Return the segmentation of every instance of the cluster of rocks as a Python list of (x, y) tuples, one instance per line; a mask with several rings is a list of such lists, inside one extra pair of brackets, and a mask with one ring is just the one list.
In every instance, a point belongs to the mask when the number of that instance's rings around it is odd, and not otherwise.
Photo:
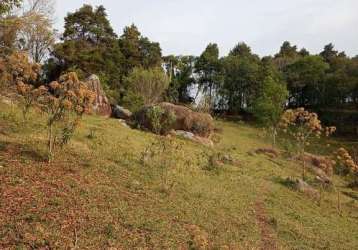
[[(210, 115), (192, 111), (192, 110), (186, 107), (164, 102), (155, 105), (171, 112), (175, 115), (175, 121), (170, 129), (170, 134), (181, 137), (209, 146), (213, 146), (213, 142), (209, 139), (214, 130), (213, 119)], [(128, 127), (128, 125), (134, 121), (139, 124), (143, 128), (148, 128), (150, 123), (146, 115), (146, 111), (150, 106), (143, 107), (143, 109), (134, 114), (129, 110), (118, 105), (112, 106), (111, 105), (101, 85), (99, 77), (95, 75), (91, 75), (86, 79), (85, 83), (88, 88), (95, 93), (96, 97), (93, 107), (93, 110), (96, 114), (108, 117), (112, 117), (118, 119), (122, 125)]]

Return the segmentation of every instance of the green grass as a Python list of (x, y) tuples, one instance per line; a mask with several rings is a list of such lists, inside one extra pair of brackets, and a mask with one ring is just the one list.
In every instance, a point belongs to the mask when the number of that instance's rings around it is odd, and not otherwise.
[[(0, 104), (0, 248), (23, 249), (47, 247), (51, 248), (106, 249), (112, 247), (120, 249), (187, 249), (195, 245), (199, 234), (205, 235), (209, 249), (265, 249), (268, 231), (273, 242), (281, 249), (358, 249), (358, 201), (354, 198), (357, 192), (346, 188), (347, 182), (339, 177), (334, 177), (341, 192), (355, 194), (350, 196), (342, 194), (342, 217), (337, 213), (336, 194), (332, 191), (325, 191), (323, 200), (320, 205), (314, 200), (282, 184), (287, 177), (299, 177), (301, 172), (300, 167), (290, 159), (282, 158), (272, 159), (263, 155), (248, 154), (259, 147), (267, 147), (267, 141), (261, 137), (259, 129), (243, 124), (217, 121), (215, 126), (223, 128), (222, 139), (213, 149), (182, 139), (164, 138), (148, 133), (123, 127), (118, 121), (94, 116), (87, 116), (72, 141), (64, 150), (57, 153), (54, 161), (50, 166), (46, 162), (46, 130), (42, 117), (34, 111), (26, 124), (21, 121), (21, 114), (17, 108)], [(240, 163), (215, 166), (215, 171), (207, 171), (210, 156), (218, 152), (229, 155)], [(258, 220), (260, 216), (265, 219), (264, 224)], [(193, 233), (192, 225), (200, 229)], [(163, 150), (162, 145), (172, 145)], [(263, 203), (263, 211), (257, 207)]]

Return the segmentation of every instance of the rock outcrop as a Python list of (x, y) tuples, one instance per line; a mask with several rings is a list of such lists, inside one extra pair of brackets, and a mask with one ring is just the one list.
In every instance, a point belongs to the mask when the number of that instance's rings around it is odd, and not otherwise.
[(124, 108), (118, 105), (117, 105), (112, 108), (112, 117), (119, 119), (127, 120), (131, 119), (132, 115), (132, 112), (127, 109)]
[(88, 88), (95, 93), (96, 97), (95, 102), (94, 100), (93, 110), (96, 114), (104, 116), (111, 116), (112, 112), (111, 106), (107, 97), (101, 85), (101, 83), (98, 76), (93, 74), (86, 79), (85, 83)]
[(153, 106), (157, 106), (161, 107), (164, 111), (173, 113), (175, 116), (175, 122), (171, 125), (170, 130), (180, 130), (193, 133), (194, 135), (205, 138), (209, 138), (213, 132), (214, 128), (214, 121), (212, 117), (208, 114), (196, 112), (186, 107), (169, 103), (164, 102), (154, 105), (145, 107), (134, 115), (137, 122), (141, 126), (147, 129), (150, 123), (147, 115), (147, 111)]

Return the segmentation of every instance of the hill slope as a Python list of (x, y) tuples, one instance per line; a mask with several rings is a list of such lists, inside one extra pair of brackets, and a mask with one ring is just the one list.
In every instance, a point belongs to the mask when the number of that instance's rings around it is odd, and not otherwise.
[[(300, 175), (300, 169), (295, 163), (283, 158), (272, 159), (263, 155), (247, 154), (257, 148), (267, 146), (264, 140), (258, 136), (259, 131), (252, 127), (226, 122), (217, 122), (217, 126), (223, 128), (222, 139), (214, 150), (185, 140), (164, 138), (124, 127), (116, 120), (93, 117), (87, 117), (70, 145), (56, 155), (55, 161), (49, 166), (46, 162), (46, 130), (41, 116), (33, 113), (27, 124), (22, 123), (19, 109), (0, 103), (0, 249), (56, 248), (61, 249), (131, 249), (135, 248), (158, 249), (276, 249), (358, 249), (358, 201), (342, 194), (343, 216), (339, 216), (336, 209), (336, 194), (332, 191), (325, 192), (321, 204), (302, 194), (290, 189), (282, 184), (286, 177)], [(235, 159), (224, 164), (216, 164), (215, 157), (218, 153)], [(343, 180), (337, 178), (341, 190), (345, 192)]]

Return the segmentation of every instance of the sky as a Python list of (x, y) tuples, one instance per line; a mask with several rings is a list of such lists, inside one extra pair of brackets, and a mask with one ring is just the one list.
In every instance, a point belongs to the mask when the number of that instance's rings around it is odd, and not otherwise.
[(347, 55), (352, 56), (358, 55), (358, 0), (101, 0), (57, 0), (56, 7), (56, 28), (63, 31), (64, 18), (68, 12), (72, 12), (87, 3), (95, 6), (102, 5), (107, 9), (107, 13), (113, 28), (117, 34), (121, 35), (124, 27), (133, 23), (137, 26), (142, 34), (152, 40), (160, 43), (164, 55), (172, 54), (179, 55), (200, 55), (209, 43), (218, 43), (221, 56), (225, 55), (239, 42), (245, 42), (252, 48), (253, 52), (262, 56), (276, 54), (284, 40), (289, 41), (300, 48), (304, 47), (312, 53), (319, 53), (326, 44), (333, 43), (338, 51), (345, 51)]

